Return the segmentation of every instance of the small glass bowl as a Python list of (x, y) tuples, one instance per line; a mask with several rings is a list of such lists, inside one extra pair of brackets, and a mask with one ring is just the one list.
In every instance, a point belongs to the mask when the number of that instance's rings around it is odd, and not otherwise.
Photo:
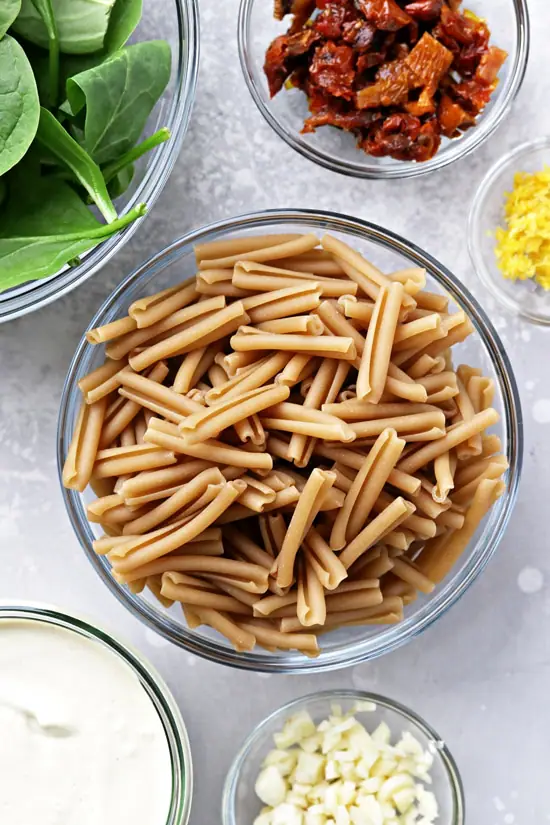
[[(158, 4), (145, 3), (141, 21), (131, 38), (131, 43), (154, 39), (164, 39), (170, 44), (172, 51), (172, 69), (170, 81), (161, 98), (155, 106), (147, 122), (143, 138), (165, 126), (171, 131), (171, 138), (136, 162), (136, 172), (130, 188), (114, 202), (119, 215), (124, 215), (139, 203), (145, 202), (149, 212), (164, 188), (180, 151), (189, 123), (195, 95), (199, 57), (199, 15), (198, 0), (171, 0)], [(9, 321), (45, 306), (69, 292), (97, 272), (122, 248), (141, 225), (143, 219), (138, 219), (123, 230), (83, 255), (81, 263), (74, 267), (65, 266), (58, 274), (39, 280), (32, 281), (0, 293), (0, 323)]]
[(172, 768), (172, 798), (166, 825), (187, 825), (191, 808), (193, 785), (193, 773), (190, 746), (186, 729), (178, 707), (168, 687), (150, 663), (135, 650), (103, 629), (89, 623), (86, 619), (69, 614), (54, 607), (46, 605), (7, 601), (3, 600), (0, 604), (0, 633), (4, 622), (13, 621), (25, 621), (38, 622), (76, 633), (103, 646), (118, 657), (132, 670), (154, 706), (162, 722), (168, 743)]
[(491, 43), (508, 51), (508, 57), (499, 74), (500, 82), (488, 105), (473, 127), (460, 136), (451, 140), (444, 138), (438, 151), (433, 158), (425, 162), (401, 161), (390, 158), (374, 158), (358, 149), (354, 135), (335, 128), (321, 127), (314, 133), (301, 135), (304, 120), (309, 116), (306, 95), (298, 89), (288, 90), (284, 88), (271, 100), (263, 68), (266, 49), (275, 37), (287, 31), (289, 17), (281, 22), (273, 18), (273, 0), (241, 0), (238, 21), (238, 40), (240, 61), (245, 80), (255, 103), (263, 116), (278, 135), (303, 156), (333, 171), (359, 178), (382, 179), (408, 178), (422, 175), (441, 168), (468, 154), (485, 141), (495, 130), (508, 112), (522, 82), (526, 68), (529, 48), (529, 21), (527, 0), (468, 0), (466, 7), (487, 20), (491, 31)]
[[(139, 297), (156, 292), (196, 274), (194, 245), (248, 234), (313, 232), (319, 235), (329, 232), (350, 244), (385, 271), (394, 271), (412, 266), (423, 267), (427, 274), (427, 289), (447, 293), (454, 305), (463, 308), (474, 324), (475, 333), (454, 349), (458, 361), (478, 366), (496, 383), (494, 405), (502, 417), (493, 431), (500, 436), (509, 465), (506, 492), (493, 507), (459, 562), (445, 581), (430, 596), (420, 595), (406, 610), (404, 622), (387, 628), (379, 626), (345, 628), (322, 636), (320, 656), (310, 659), (297, 652), (271, 653), (258, 649), (246, 653), (236, 652), (230, 643), (208, 628), (188, 629), (178, 605), (166, 610), (147, 592), (137, 595), (113, 579), (107, 557), (95, 554), (91, 542), (102, 533), (86, 519), (86, 506), (95, 497), (89, 489), (82, 494), (62, 487), (62, 494), (72, 526), (89, 560), (108, 588), (139, 619), (173, 642), (192, 652), (217, 662), (249, 670), (268, 672), (301, 673), (345, 667), (380, 656), (404, 644), (439, 618), (467, 589), (483, 569), (495, 551), (507, 525), (516, 497), (521, 468), (523, 445), (520, 402), (513, 374), (503, 346), (484, 311), (457, 278), (433, 258), (410, 242), (371, 223), (334, 213), (305, 210), (272, 210), (221, 221), (186, 235), (152, 257), (122, 282), (105, 302), (90, 323), (90, 329), (124, 316), (129, 305)], [(104, 362), (103, 346), (91, 346), (83, 336), (69, 369), (61, 399), (57, 439), (59, 480), (81, 402), (78, 380)]]
[(513, 281), (504, 278), (498, 266), (494, 250), (495, 244), (495, 231), (498, 226), (504, 226), (505, 194), (513, 189), (514, 176), (516, 172), (537, 172), (550, 165), (550, 137), (544, 137), (516, 147), (497, 161), (486, 174), (475, 195), (469, 215), (468, 230), (468, 240), (470, 256), (479, 277), (495, 298), (510, 312), (536, 324), (550, 326), (550, 293), (531, 280)]
[(332, 704), (338, 704), (345, 713), (353, 710), (357, 702), (371, 702), (377, 706), (374, 711), (354, 711), (354, 715), (370, 731), (383, 721), (387, 724), (394, 737), (408, 731), (419, 741), (424, 750), (430, 750), (435, 757), (431, 772), (433, 783), (429, 788), (436, 796), (440, 811), (438, 821), (445, 825), (465, 825), (465, 806), (463, 786), (457, 766), (449, 750), (438, 734), (422, 719), (409, 709), (394, 701), (376, 694), (350, 690), (331, 690), (309, 695), (290, 702), (271, 714), (256, 727), (243, 744), (235, 758), (226, 778), (222, 801), (222, 825), (251, 825), (260, 812), (262, 804), (254, 792), (254, 785), (264, 759), (268, 752), (274, 748), (273, 734), (281, 730), (288, 717), (302, 711), (307, 711), (316, 724), (330, 716)]

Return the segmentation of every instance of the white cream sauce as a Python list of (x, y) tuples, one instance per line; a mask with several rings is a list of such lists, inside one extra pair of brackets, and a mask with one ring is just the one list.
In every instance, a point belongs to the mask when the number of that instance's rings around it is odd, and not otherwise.
[(25, 620), (0, 622), (0, 824), (16, 825), (166, 825), (170, 805), (172, 786), (170, 753), (162, 722), (153, 704), (134, 673), (117, 655), (101, 645), (74, 632), (38, 622)]

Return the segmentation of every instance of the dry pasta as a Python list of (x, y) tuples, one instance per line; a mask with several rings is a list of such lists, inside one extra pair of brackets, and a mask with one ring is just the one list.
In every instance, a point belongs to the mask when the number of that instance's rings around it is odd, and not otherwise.
[(418, 594), (430, 594), (459, 559), (491, 506), (505, 490), (503, 478), (508, 466), (498, 437), (486, 431), (499, 420), (493, 402), (495, 383), (471, 365), (453, 365), (452, 348), (474, 330), (464, 311), (450, 312), (448, 297), (425, 291), (425, 270), (412, 268), (385, 274), (341, 240), (327, 236), (282, 234), (224, 239), (196, 247), (198, 276), (132, 303), (127, 316), (86, 333), (90, 343), (105, 345), (105, 362), (79, 381), (83, 401), (63, 470), (64, 486), (81, 491), (89, 484), (98, 497), (87, 506), (88, 519), (105, 530), (92, 546), (109, 561), (114, 579), (137, 594), (147, 588), (167, 610), (181, 609), (190, 629), (207, 624), (238, 649), (297, 650), (310, 657), (319, 654), (318, 635), (338, 627), (395, 624)]

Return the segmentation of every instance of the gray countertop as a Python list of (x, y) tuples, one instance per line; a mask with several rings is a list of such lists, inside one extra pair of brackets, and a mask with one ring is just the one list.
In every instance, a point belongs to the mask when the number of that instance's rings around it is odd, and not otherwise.
[[(528, 326), (504, 314), (482, 290), (471, 268), (466, 246), (465, 228), (469, 202), (488, 165), (511, 146), (550, 131), (548, 64), (550, 17), (546, 0), (530, 0), (533, 43), (527, 76), (511, 115), (483, 148), (440, 173), (411, 181), (360, 182), (338, 176), (304, 160), (272, 134), (247, 93), (237, 59), (235, 39), (222, 36), (235, 28), (237, 0), (201, 0), (202, 56), (198, 91), (191, 126), (172, 177), (157, 205), (130, 243), (102, 272), (73, 293), (41, 311), (0, 328), (0, 597), (46, 601), (89, 614), (135, 644), (159, 669), (176, 696), (189, 729), (196, 779), (191, 825), (215, 825), (219, 820), (222, 781), (240, 742), (258, 721), (286, 700), (325, 687), (353, 687), (376, 690), (409, 705), (426, 718), (447, 741), (458, 762), (465, 783), (469, 825), (539, 825), (550, 820), (550, 810), (544, 790), (550, 758), (549, 735), (550, 654), (547, 641), (550, 624), (550, 569), (546, 515), (550, 458), (550, 331)], [(405, 647), (377, 661), (327, 675), (267, 677), (222, 668), (184, 653), (141, 625), (116, 602), (90, 568), (67, 521), (58, 487), (55, 460), (56, 415), (64, 376), (81, 333), (104, 298), (140, 261), (188, 230), (223, 217), (262, 208), (287, 206), (330, 209), (369, 219), (408, 237), (438, 258), (465, 281), (490, 313), (512, 362), (523, 402), (526, 443), (523, 477), (517, 504), (508, 531), (488, 569), (458, 604), (431, 629)]]

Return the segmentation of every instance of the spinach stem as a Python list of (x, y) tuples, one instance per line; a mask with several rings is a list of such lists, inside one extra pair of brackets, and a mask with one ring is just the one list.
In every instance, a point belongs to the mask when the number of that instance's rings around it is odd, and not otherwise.
[(57, 36), (57, 31), (55, 31), (55, 36), (49, 38), (49, 100), (51, 108), (55, 108), (58, 100), (59, 86), (59, 42)]
[(167, 140), (172, 136), (170, 132), (165, 126), (152, 135), (111, 163), (105, 166), (102, 171), (105, 182), (108, 183), (125, 167), (138, 159), (149, 151)]

